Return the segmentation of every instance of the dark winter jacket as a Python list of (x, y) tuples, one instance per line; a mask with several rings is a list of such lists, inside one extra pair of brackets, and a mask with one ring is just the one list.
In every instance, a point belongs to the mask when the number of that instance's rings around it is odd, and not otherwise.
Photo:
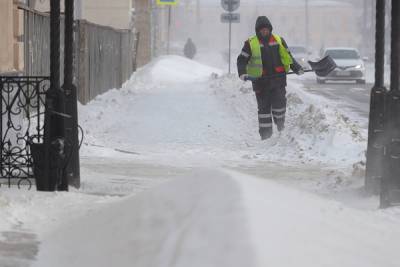
[(196, 53), (196, 47), (192, 41), (191, 38), (189, 38), (186, 43), (184, 47), (184, 55), (188, 58), (193, 59)]
[[(268, 18), (264, 16), (258, 17), (256, 22), (255, 27), (256, 34), (260, 40), (263, 46), (261, 49), (261, 54), (263, 66), (263, 76), (267, 77), (271, 75), (276, 75), (268, 79), (263, 80), (263, 84), (268, 86), (279, 87), (286, 87), (286, 73), (281, 73), (281, 75), (275, 76), (278, 74), (273, 66), (282, 65), (279, 53), (279, 49), (277, 46), (273, 47), (269, 45), (270, 35), (265, 38), (261, 37), (260, 33), (260, 29), (265, 27), (269, 28), (272, 34), (273, 27), (271, 23)], [(237, 64), (238, 72), (239, 76), (246, 73), (246, 68), (252, 54), (249, 41), (247, 40), (244, 44), (241, 54), (237, 57)], [(293, 64), (289, 67), (295, 72), (299, 71), (301, 67), (292, 56)], [(285, 40), (281, 38), (284, 47), (288, 48)]]

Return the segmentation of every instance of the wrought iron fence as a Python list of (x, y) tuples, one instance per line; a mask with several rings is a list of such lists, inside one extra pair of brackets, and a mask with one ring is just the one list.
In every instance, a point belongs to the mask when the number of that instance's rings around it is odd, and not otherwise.
[(28, 143), (31, 142), (43, 142), (44, 126), (44, 115), (45, 93), (48, 89), (50, 84), (49, 77), (32, 77), (0, 76), (0, 83), (1, 97), (0, 108), (1, 112), (0, 121), (0, 184), (6, 184), (10, 186), (15, 183), (19, 187), (24, 184), (32, 186), (33, 171), (32, 168), (32, 158)]

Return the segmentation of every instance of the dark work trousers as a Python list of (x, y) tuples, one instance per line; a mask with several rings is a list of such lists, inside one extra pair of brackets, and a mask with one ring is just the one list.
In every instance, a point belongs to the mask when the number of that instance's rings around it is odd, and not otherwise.
[(259, 132), (262, 139), (266, 139), (272, 136), (273, 128), (273, 122), (276, 124), (278, 131), (282, 131), (284, 128), (286, 108), (287, 101), (286, 98), (286, 91), (285, 86), (273, 87), (275, 86), (267, 86), (260, 84), (253, 84), (258, 106), (258, 110)]

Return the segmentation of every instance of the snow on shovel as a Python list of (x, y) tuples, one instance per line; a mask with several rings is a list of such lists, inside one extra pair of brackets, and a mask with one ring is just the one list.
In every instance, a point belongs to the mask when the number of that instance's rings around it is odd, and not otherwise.
[[(334, 70), (337, 66), (333, 59), (328, 55), (323, 58), (317, 62), (309, 61), (308, 62), (311, 68), (310, 70), (304, 70), (304, 72), (315, 72), (318, 76), (323, 77), (327, 76), (330, 72)], [(271, 75), (264, 77), (258, 77), (260, 78), (250, 76), (245, 79), (249, 81), (254, 81), (276, 77), (283, 75), (284, 74), (273, 74), (275, 75)], [(295, 72), (288, 72), (287, 75), (295, 74)]]

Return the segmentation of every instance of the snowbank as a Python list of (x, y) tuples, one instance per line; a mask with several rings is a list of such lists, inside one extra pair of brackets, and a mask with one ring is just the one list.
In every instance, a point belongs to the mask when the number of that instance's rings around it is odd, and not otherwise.
[(209, 79), (211, 73), (222, 74), (221, 70), (216, 68), (210, 67), (184, 57), (171, 55), (173, 56), (162, 56), (152, 61), (152, 62), (141, 68), (133, 76), (131, 81), (127, 81), (130, 86), (139, 80), (140, 82), (148, 84), (155, 84), (186, 83), (203, 81)]
[(45, 267), (59, 267), (68, 266), (84, 267), (88, 266), (105, 267), (116, 266), (121, 267), (136, 266), (140, 267), (149, 266), (159, 267), (168, 266), (192, 267), (215, 266), (229, 266), (233, 267), (254, 266), (247, 225), (246, 215), (242, 206), (240, 190), (235, 182), (228, 176), (221, 173), (210, 171), (195, 171), (194, 175), (181, 179), (176, 179), (144, 193), (122, 199), (117, 202), (106, 205), (102, 209), (94, 210), (76, 220), (61, 225), (42, 246), (36, 266)]
[[(352, 118), (343, 115), (350, 113), (336, 107), (336, 103), (325, 98), (308, 93), (303, 88), (301, 84), (288, 80), (287, 97), (288, 101), (286, 123), (286, 127), (282, 135), (278, 137), (276, 130), (273, 137), (262, 144), (250, 142), (252, 146), (262, 146), (268, 153), (263, 156), (269, 160), (282, 162), (287, 161), (317, 162), (347, 166), (365, 159), (366, 133)], [(241, 118), (242, 127), (249, 127), (257, 131), (258, 127), (257, 114), (257, 106), (254, 94), (250, 83), (244, 83), (233, 76), (224, 76), (214, 81), (211, 86), (214, 90), (216, 95), (223, 101), (225, 106), (231, 108), (237, 117)]]
[[(288, 105), (286, 129), (280, 137), (276, 135), (268, 141), (260, 142), (258, 134), (257, 107), (251, 84), (242, 82), (234, 75), (217, 76), (218, 70), (178, 56), (164, 56), (141, 69), (119, 90), (114, 89), (98, 97), (87, 105), (80, 107), (80, 121), (85, 131), (85, 142), (84, 155), (88, 155), (94, 151), (92, 145), (106, 147), (98, 153), (110, 153), (118, 157), (114, 150), (126, 150), (138, 159), (157, 159), (166, 164), (175, 164), (179, 162), (210, 161), (223, 163), (227, 161), (265, 160), (281, 162), (309, 162), (350, 166), (365, 159), (366, 133), (353, 119), (342, 114), (352, 114), (336, 107), (336, 103), (325, 98), (307, 93), (299, 83), (289, 79), (287, 90)], [(171, 68), (182, 65), (182, 69)], [(192, 81), (189, 87), (186, 81)]]

